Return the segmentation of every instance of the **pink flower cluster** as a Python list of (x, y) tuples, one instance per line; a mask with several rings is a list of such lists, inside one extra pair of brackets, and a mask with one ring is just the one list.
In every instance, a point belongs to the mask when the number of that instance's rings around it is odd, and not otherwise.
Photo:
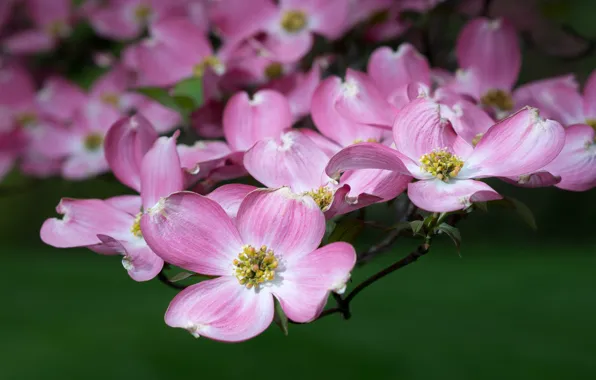
[[(0, 69), (0, 179), (17, 163), (23, 173), (34, 176), (58, 175), (75, 181), (110, 171), (124, 185), (138, 193), (105, 199), (62, 199), (56, 208), (61, 217), (46, 220), (41, 229), (41, 240), (55, 248), (85, 247), (103, 255), (121, 255), (124, 268), (135, 281), (152, 280), (169, 264), (209, 278), (183, 289), (172, 301), (164, 317), (168, 325), (217, 340), (240, 341), (254, 337), (270, 326), (278, 302), (288, 319), (303, 324), (320, 316), (331, 292), (342, 294), (358, 257), (352, 245), (342, 242), (323, 244), (327, 222), (373, 204), (390, 201), (405, 193), (414, 206), (433, 214), (472, 210), (475, 203), (497, 200), (503, 197), (482, 179), (494, 177), (520, 187), (554, 187), (581, 192), (596, 187), (596, 73), (592, 74), (581, 92), (572, 74), (518, 85), (522, 56), (515, 27), (505, 19), (472, 18), (461, 31), (454, 49), (458, 70), (433, 67), (412, 43), (404, 42), (395, 49), (376, 45), (363, 72), (349, 67), (342, 77), (328, 74), (331, 67), (346, 58), (332, 50), (335, 43), (359, 28), (370, 45), (397, 38), (416, 26), (403, 17), (405, 11), (426, 13), (443, 2), (427, 0), (128, 0), (86, 1), (74, 8), (71, 1), (13, 0), (0, 3), (0, 42), (6, 51)], [(87, 22), (98, 36), (121, 44), (120, 56), (97, 52), (96, 61), (106, 71), (86, 90), (60, 75), (33, 71), (26, 56), (60, 47), (77, 26)], [(141, 88), (162, 88), (169, 100), (176, 99), (175, 86), (189, 79), (199, 80), (203, 103), (187, 115), (161, 99), (134, 90)], [(240, 181), (249, 176), (262, 187), (222, 181)], [(25, 14), (25, 21), (14, 26), (10, 14)]]

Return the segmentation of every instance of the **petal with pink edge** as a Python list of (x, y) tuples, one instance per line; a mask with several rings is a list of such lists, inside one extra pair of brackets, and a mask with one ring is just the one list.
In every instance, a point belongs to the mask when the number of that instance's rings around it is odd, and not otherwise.
[(237, 215), (236, 224), (245, 244), (260, 247), (264, 245), (273, 250), (276, 256), (285, 260), (289, 260), (294, 257), (302, 256), (316, 249), (321, 242), (325, 231), (325, 217), (313, 199), (309, 196), (296, 195), (287, 188), (281, 188), (276, 190), (256, 190), (247, 195), (241, 204)]
[(395, 171), (372, 169), (361, 169), (359, 170), (349, 171), (343, 174), (341, 178), (340, 184), (348, 184), (350, 187), (349, 197), (353, 197), (365, 193), (379, 197), (382, 201), (387, 201), (396, 197), (404, 191), (407, 187), (408, 183), (412, 181), (412, 177), (401, 174)]
[(141, 203), (141, 197), (137, 195), (123, 195), (121, 196), (117, 196), (105, 199), (105, 202), (114, 207), (118, 209), (126, 212), (131, 215), (136, 216), (141, 210), (142, 201)]
[(285, 313), (292, 321), (303, 323), (312, 321), (322, 312), (328, 296), (331, 291), (339, 293), (343, 292), (350, 277), (350, 273), (356, 263), (356, 254), (354, 248), (349, 244), (342, 242), (336, 242), (325, 246), (303, 256), (290, 259), (286, 264), (286, 268), (282, 273), (283, 279), (278, 287), (272, 287), (272, 293), (278, 298)]
[(459, 174), (459, 178), (486, 177), (494, 176), (507, 177), (519, 176), (538, 171), (553, 160), (561, 151), (565, 142), (565, 132), (563, 128), (558, 122), (551, 120), (545, 120), (540, 117), (537, 109), (526, 108), (501, 121), (489, 129), (480, 140), (472, 153), (465, 162), (462, 170)]
[(348, 170), (367, 169), (380, 169), (394, 171), (403, 174), (409, 175), (410, 171), (406, 166), (403, 161), (408, 159), (395, 150), (382, 144), (376, 143), (358, 143), (343, 149), (331, 158), (325, 170), (329, 177), (336, 178), (343, 172)]
[(217, 202), (231, 218), (236, 218), (239, 207), (242, 201), (243, 201), (247, 194), (257, 189), (256, 187), (242, 184), (228, 184), (221, 186), (207, 195), (208, 198)]
[(270, 90), (260, 90), (250, 99), (247, 93), (243, 92), (238, 93), (229, 100), (224, 110), (223, 119), (223, 127), (226, 140), (232, 149), (238, 151), (245, 151), (252, 147), (256, 142), (265, 138), (277, 138), (282, 131), (290, 127), (292, 122), (292, 118), (290, 106), (285, 96), (276, 91)]
[(243, 243), (238, 232), (231, 219), (217, 202), (195, 193), (187, 192), (177, 192), (162, 200), (154, 207), (146, 211), (141, 220), (141, 226), (143, 237), (152, 250), (167, 262), (191, 271), (208, 275), (231, 275), (233, 270), (232, 262), (242, 250)]
[(369, 75), (381, 92), (387, 97), (398, 88), (414, 82), (420, 82), (430, 87), (431, 82), (430, 77), (430, 67), (425, 57), (418, 52), (415, 47), (408, 43), (402, 43), (395, 51), (388, 47), (380, 47), (373, 52), (368, 62), (367, 71)]
[(369, 205), (384, 201), (380, 197), (368, 194), (356, 194), (352, 196), (349, 196), (351, 186), (346, 184), (335, 190), (331, 204), (324, 211), (325, 218), (328, 220), (338, 215), (344, 214), (369, 206)]
[(204, 336), (218, 341), (235, 342), (244, 341), (262, 333), (269, 326), (273, 319), (274, 311), (273, 298), (269, 292), (258, 292), (240, 285), (236, 278), (227, 276), (211, 280), (203, 281), (187, 288), (177, 294), (170, 304), (165, 316), (165, 321), (169, 326), (186, 329), (195, 337)]
[(497, 200), (503, 197), (485, 183), (479, 181), (469, 180), (453, 180), (447, 183), (437, 179), (414, 182), (408, 185), (408, 196), (413, 203), (418, 207), (427, 211), (434, 212), (448, 212), (465, 209), (475, 202), (479, 202)]
[(556, 176), (546, 171), (541, 171), (527, 175), (512, 177), (502, 177), (501, 179), (506, 182), (514, 185), (520, 187), (530, 188), (547, 187), (553, 186), (557, 184), (561, 181), (561, 176)]
[(81, 88), (75, 84), (60, 77), (52, 77), (45, 81), (42, 89), (37, 93), (37, 102), (42, 113), (56, 119), (63, 121), (67, 121), (71, 120), (76, 110), (83, 106), (87, 100), (87, 96)]
[(62, 198), (55, 211), (64, 216), (60, 219), (56, 218), (47, 219), (42, 226), (40, 235), (43, 242), (54, 247), (63, 248), (87, 246), (102, 243), (97, 237), (98, 234), (107, 235), (117, 239), (128, 239), (130, 235), (130, 230), (135, 219), (129, 214), (112, 206), (104, 201), (96, 199), (87, 199), (81, 200)]
[(278, 61), (282, 63), (292, 63), (298, 61), (308, 53), (312, 47), (314, 38), (312, 34), (306, 30), (304, 30), (295, 34), (287, 34), (283, 31), (276, 34), (271, 33), (267, 35), (263, 42), (263, 48), (267, 55), (273, 57)]
[(129, 116), (119, 120), (111, 127), (106, 135), (104, 144), (104, 148), (106, 159), (112, 171), (118, 180), (136, 191), (140, 191), (141, 185), (141, 164), (144, 156), (149, 150), (158, 137), (157, 133), (149, 121), (142, 115)]
[(272, 139), (261, 140), (244, 154), (244, 165), (246, 169), (254, 178), (268, 187), (273, 188), (287, 186), (297, 193), (313, 190), (326, 184), (327, 180), (324, 171), (329, 159), (327, 155), (309, 138), (296, 131), (291, 131), (282, 135), (279, 141)]
[(309, 18), (308, 27), (313, 31), (331, 39), (339, 37), (344, 30), (348, 15), (350, 5), (348, 1), (342, 0), (282, 0), (280, 4), (283, 9), (301, 9), (305, 10)]
[(143, 208), (146, 210), (154, 206), (161, 198), (165, 197), (174, 192), (183, 190), (184, 186), (184, 180), (179, 156), (177, 152), (176, 141), (178, 135), (176, 132), (173, 137), (161, 137), (156, 140), (153, 146), (145, 155), (142, 161), (141, 168), (141, 195), (143, 202)]
[(142, 239), (138, 238), (134, 241), (119, 241), (105, 235), (97, 235), (102, 242), (103, 248), (107, 248), (112, 252), (116, 252), (124, 256), (122, 260), (122, 264), (132, 279), (139, 282), (151, 280), (163, 269), (164, 261), (151, 250)]

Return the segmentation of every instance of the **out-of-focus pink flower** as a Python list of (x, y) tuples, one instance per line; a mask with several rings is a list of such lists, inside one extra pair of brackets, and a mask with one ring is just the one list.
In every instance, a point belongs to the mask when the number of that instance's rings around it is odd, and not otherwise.
[(13, 167), (17, 159), (22, 153), (25, 150), (27, 141), (26, 137), (21, 129), (16, 128), (12, 130), (5, 132), (0, 131), (0, 182)]
[(249, 1), (243, 0), (228, 0), (224, 1), (216, 1), (208, 2), (207, 8), (208, 12), (208, 16), (213, 25), (215, 32), (226, 41), (236, 43), (245, 39), (253, 35), (259, 31), (267, 20), (276, 12), (276, 8), (271, 0), (253, 0)]
[(264, 139), (256, 143), (244, 156), (244, 164), (248, 172), (256, 179), (268, 187), (272, 188), (287, 186), (295, 193), (312, 197), (328, 218), (364, 207), (374, 203), (386, 201), (394, 198), (404, 191), (411, 177), (384, 170), (370, 170), (346, 174), (339, 182), (334, 181), (325, 174), (325, 168), (331, 156), (322, 148), (318, 146), (312, 133), (307, 135), (298, 131), (290, 131), (285, 133), (278, 139)]
[(0, 87), (4, 90), (0, 92), (0, 132), (8, 132), (17, 125), (24, 126), (36, 122), (39, 117), (37, 107), (35, 101), (35, 87), (32, 78), (25, 68), (16, 64), (9, 64), (4, 67), (0, 67)]
[(3, 42), (4, 47), (9, 52), (15, 54), (29, 54), (51, 50), (60, 40), (69, 36), (72, 30), (72, 0), (55, 0), (51, 1), (43, 0), (27, 0), (24, 1), (31, 19), (34, 25), (34, 29), (20, 31), (5, 38)]
[(325, 231), (325, 219), (312, 198), (294, 195), (287, 187), (275, 190), (256, 190), (248, 194), (240, 204), (235, 221), (214, 200), (192, 193), (184, 192), (173, 194), (145, 212), (141, 222), (142, 231), (150, 246), (166, 261), (190, 271), (217, 277), (186, 288), (175, 297), (167, 310), (165, 318), (168, 325), (188, 330), (194, 337), (203, 336), (222, 341), (242, 341), (258, 335), (268, 327), (274, 317), (274, 297), (278, 300), (288, 318), (297, 322), (310, 322), (322, 312), (330, 291), (343, 293), (356, 259), (354, 248), (344, 242), (333, 243), (318, 249)]
[(120, 40), (132, 39), (139, 36), (145, 28), (164, 19), (172, 17), (187, 17), (187, 0), (108, 0), (105, 5), (99, 4), (94, 7), (89, 8), (87, 14), (93, 27), (97, 33), (105, 37)]
[(474, 147), (466, 142), (456, 134), (451, 124), (442, 114), (440, 105), (427, 98), (420, 98), (405, 106), (398, 115), (393, 129), (395, 150), (380, 144), (368, 143), (357, 144), (344, 149), (332, 158), (326, 169), (328, 176), (336, 176), (343, 170), (368, 168), (387, 169), (411, 175), (419, 181), (408, 184), (408, 195), (414, 204), (423, 209), (435, 212), (448, 212), (467, 208), (474, 202), (501, 199), (500, 195), (486, 184), (473, 179), (489, 177), (512, 177), (530, 174), (542, 169), (560, 153), (564, 144), (564, 128), (556, 121), (540, 119), (537, 109), (526, 108), (494, 125), (482, 137)]

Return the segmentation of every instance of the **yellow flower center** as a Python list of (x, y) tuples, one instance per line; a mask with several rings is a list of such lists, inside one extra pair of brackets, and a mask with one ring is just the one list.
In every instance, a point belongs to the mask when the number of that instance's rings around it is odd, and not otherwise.
[(275, 79), (281, 77), (283, 74), (283, 67), (281, 63), (277, 62), (272, 62), (274, 63), (270, 63), (265, 69), (264, 72), (267, 78), (270, 79)]
[(479, 133), (473, 138), (472, 143), (474, 147), (479, 143), (484, 134), (483, 133)]
[(34, 126), (38, 119), (36, 114), (31, 112), (24, 112), (22, 113), (21, 113), (16, 116), (16, 120), (19, 125), (23, 127)]
[(142, 216), (142, 212), (139, 212), (136, 216), (132, 225), (130, 231), (134, 236), (141, 238), (143, 237), (140, 225), (141, 218)]
[(356, 144), (364, 142), (370, 142), (375, 143), (379, 141), (375, 138), (368, 138), (365, 140), (359, 138), (353, 141), (353, 144)]
[(509, 111), (513, 110), (514, 106), (513, 100), (511, 96), (508, 92), (502, 90), (496, 89), (492, 89), (487, 92), (481, 99), (481, 103), (486, 106), (496, 108), (503, 111)]
[(249, 289), (256, 287), (265, 282), (274, 280), (275, 275), (275, 271), (278, 266), (278, 261), (273, 251), (262, 245), (258, 250), (250, 245), (245, 245), (242, 251), (233, 262), (235, 269), (235, 275), (241, 285), (245, 286)]
[(450, 178), (456, 177), (464, 165), (463, 161), (445, 149), (440, 149), (424, 155), (420, 158), (421, 168), (422, 170), (431, 174), (437, 178), (445, 182), (448, 182)]
[(585, 121), (586, 124), (590, 126), (596, 130), (596, 119), (589, 119)]
[(193, 70), (193, 75), (200, 78), (204, 76), (207, 69), (210, 68), (215, 72), (219, 74), (223, 73), (224, 67), (221, 61), (215, 56), (208, 56), (200, 63), (196, 65)]
[(101, 147), (103, 143), (103, 136), (94, 133), (89, 135), (85, 138), (84, 143), (85, 148), (89, 151), (95, 151), (101, 148)]
[(311, 197), (317, 204), (321, 210), (325, 210), (326, 208), (330, 206), (333, 200), (333, 192), (325, 186), (322, 186), (317, 189), (306, 192), (304, 194)]
[(141, 22), (146, 22), (151, 15), (152, 11), (151, 7), (149, 5), (145, 4), (140, 4), (135, 8), (134, 12), (134, 16), (137, 21), (143, 23)]
[(113, 106), (118, 107), (120, 102), (120, 98), (118, 94), (109, 92), (105, 92), (107, 93), (103, 93), (100, 97), (101, 101), (102, 101), (107, 104)]
[(281, 24), (284, 30), (290, 33), (297, 33), (301, 31), (306, 27), (307, 21), (307, 17), (306, 13), (300, 10), (289, 10), (282, 15)]

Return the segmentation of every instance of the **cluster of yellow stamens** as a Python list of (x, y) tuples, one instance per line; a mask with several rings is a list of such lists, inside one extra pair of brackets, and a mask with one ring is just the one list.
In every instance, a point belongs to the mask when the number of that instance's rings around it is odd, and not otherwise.
[(134, 236), (141, 238), (143, 237), (140, 225), (141, 218), (142, 216), (142, 212), (139, 212), (136, 216), (132, 225), (130, 231)]
[(235, 269), (235, 275), (241, 285), (245, 285), (249, 289), (255, 287), (267, 281), (272, 281), (275, 276), (275, 271), (278, 266), (278, 261), (273, 252), (264, 245), (257, 250), (252, 246), (246, 245), (238, 256), (233, 262)]
[(284, 13), (281, 20), (281, 25), (283, 29), (290, 33), (298, 33), (306, 27), (307, 21), (307, 17), (306, 13), (300, 10), (289, 10)]
[(204, 76), (208, 68), (210, 68), (217, 73), (223, 71), (223, 65), (221, 61), (215, 56), (211, 55), (203, 59), (203, 61), (196, 65), (193, 70), (193, 75), (200, 78)]
[(85, 137), (84, 144), (85, 148), (89, 151), (95, 151), (101, 148), (101, 147), (103, 143), (103, 136), (102, 136), (98, 134), (91, 134)]
[(364, 140), (362, 139), (357, 139), (353, 141), (353, 144), (356, 144), (364, 142), (368, 142), (375, 143), (379, 141), (375, 138), (368, 138)]
[(490, 89), (486, 94), (481, 97), (481, 103), (486, 106), (496, 108), (502, 111), (511, 111), (514, 107), (514, 103), (512, 98), (510, 94), (505, 91), (497, 89)]
[(312, 190), (305, 193), (305, 194), (310, 196), (317, 204), (321, 210), (325, 210), (332, 203), (333, 199), (333, 192), (325, 186), (322, 186), (317, 189)]
[(484, 134), (483, 133), (479, 133), (473, 138), (472, 143), (475, 148), (482, 138)]
[(456, 177), (464, 165), (463, 161), (453, 154), (444, 149), (439, 149), (431, 152), (432, 153), (425, 154), (420, 158), (421, 168), (422, 170), (431, 174), (437, 178), (446, 182), (451, 178)]
[(284, 72), (284, 69), (282, 64), (278, 62), (273, 62), (266, 66), (266, 67), (264, 71), (265, 74), (268, 79), (276, 79), (282, 76)]
[(596, 130), (596, 119), (587, 119), (585, 123), (590, 126)]
[(120, 98), (118, 94), (116, 93), (110, 92), (106, 92), (102, 94), (101, 94), (100, 98), (103, 103), (117, 107), (118, 107), (120, 102)]
[(145, 4), (139, 4), (134, 11), (134, 15), (135, 19), (139, 22), (146, 22), (149, 18), (151, 16), (152, 10), (150, 6)]

